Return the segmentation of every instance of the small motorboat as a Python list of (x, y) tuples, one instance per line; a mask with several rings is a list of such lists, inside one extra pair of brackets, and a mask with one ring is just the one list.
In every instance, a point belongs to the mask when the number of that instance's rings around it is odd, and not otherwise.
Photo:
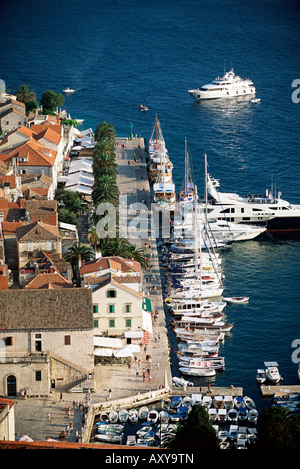
[(137, 429), (136, 435), (140, 438), (144, 438), (144, 437), (152, 428), (152, 426), (150, 422), (142, 425), (142, 426), (138, 431)]
[(222, 299), (228, 303), (231, 303), (244, 304), (249, 302), (249, 297), (225, 297)]
[(228, 435), (228, 431), (226, 430), (219, 430), (217, 434), (217, 437), (220, 442), (225, 441), (227, 439)]
[(244, 397), (244, 401), (246, 406), (248, 410), (250, 410), (256, 407), (255, 403), (254, 403), (253, 399), (249, 398), (251, 397), (245, 396)]
[(102, 411), (100, 414), (100, 421), (103, 422), (108, 422), (109, 420), (109, 413), (105, 411)]
[(216, 370), (213, 368), (208, 367), (204, 369), (198, 369), (186, 367), (181, 367), (178, 369), (182, 372), (180, 373), (191, 376), (202, 377), (208, 377), (215, 376), (216, 374)]
[(182, 378), (177, 377), (173, 377), (172, 380), (172, 381), (175, 386), (181, 387), (194, 386), (194, 382), (193, 384), (191, 381), (186, 380)]
[(138, 107), (139, 110), (144, 112), (147, 111), (148, 111), (148, 107), (144, 104), (140, 104)]
[(70, 89), (69, 86), (67, 89), (66, 87), (63, 91), (63, 93), (67, 94), (72, 93), (76, 92), (75, 91), (74, 89)]
[(259, 103), (261, 100), (261, 98), (251, 98), (250, 101), (252, 103)]
[(238, 425), (232, 425), (234, 424), (230, 425), (228, 433), (228, 438), (231, 440), (236, 440), (238, 435)]
[(147, 421), (152, 423), (155, 424), (157, 422), (158, 418), (158, 411), (154, 409), (150, 410), (147, 417)]
[(116, 423), (118, 421), (119, 415), (117, 411), (113, 410), (112, 409), (109, 413), (108, 418), (109, 422), (112, 423)]
[(227, 418), (228, 422), (232, 422), (231, 423), (239, 421), (238, 420), (238, 413), (237, 409), (231, 408), (233, 409), (229, 409), (227, 414)]
[(145, 406), (142, 406), (139, 410), (139, 419), (144, 420), (146, 420), (148, 416), (149, 410), (149, 408)]
[(125, 409), (121, 409), (119, 412), (119, 421), (122, 423), (126, 423), (128, 419), (128, 411)]
[(225, 424), (227, 420), (227, 410), (223, 408), (219, 408), (217, 411), (217, 416), (219, 425), (220, 424)]
[(245, 407), (240, 407), (238, 410), (238, 419), (239, 421), (243, 421), (247, 420), (248, 416), (248, 409)]
[(167, 397), (163, 399), (162, 398), (161, 405), (162, 410), (168, 410), (170, 407), (171, 403), (171, 399), (168, 397)]
[(161, 410), (159, 413), (158, 417), (159, 421), (163, 424), (167, 424), (169, 420), (169, 415), (167, 411), (165, 410)]
[(278, 363), (276, 362), (265, 362), (266, 369), (265, 370), (267, 380), (274, 384), (277, 384), (282, 378), (279, 372), (278, 365)]
[(206, 409), (209, 409), (211, 407), (213, 400), (212, 402), (212, 398), (213, 397), (205, 395), (207, 396), (203, 396), (202, 401), (202, 406), (206, 407)]
[(128, 420), (132, 423), (136, 423), (138, 421), (139, 415), (138, 411), (135, 409), (130, 409), (128, 413)]
[(188, 410), (186, 406), (184, 405), (180, 405), (178, 409), (177, 410), (178, 416), (179, 414), (179, 419), (182, 420), (186, 420), (188, 416)]
[(259, 384), (263, 384), (266, 380), (266, 374), (264, 369), (257, 369), (257, 372), (256, 379)]
[(258, 419), (258, 413), (257, 409), (253, 408), (250, 411), (249, 409), (248, 416), (248, 422), (252, 424), (256, 424)]
[(238, 410), (243, 407), (245, 407), (245, 404), (244, 399), (245, 398), (241, 397), (238, 396), (234, 398), (234, 404), (236, 409)]
[(217, 409), (213, 408), (209, 408), (208, 410), (209, 420), (212, 422), (216, 422), (218, 419)]
[(170, 408), (173, 409), (178, 409), (182, 402), (183, 398), (180, 396), (172, 396), (171, 399), (171, 403)]
[(233, 408), (234, 407), (234, 403), (233, 398), (232, 396), (224, 396), (223, 401), (224, 407), (228, 410)]

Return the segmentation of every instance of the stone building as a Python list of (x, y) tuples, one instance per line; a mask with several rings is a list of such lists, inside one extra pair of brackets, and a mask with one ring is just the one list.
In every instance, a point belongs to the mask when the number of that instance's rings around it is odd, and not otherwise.
[(0, 297), (0, 395), (8, 397), (16, 396), (26, 389), (27, 396), (49, 396), (51, 389), (66, 390), (85, 379), (93, 372), (94, 360), (93, 325), (92, 294), (90, 289), (84, 288), (53, 289), (14, 290), (2, 291)]

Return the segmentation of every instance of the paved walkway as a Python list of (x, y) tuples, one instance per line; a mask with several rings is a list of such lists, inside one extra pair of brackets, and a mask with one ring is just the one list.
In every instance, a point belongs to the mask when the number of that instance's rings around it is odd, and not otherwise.
[[(143, 393), (171, 383), (171, 372), (169, 358), (168, 339), (163, 307), (162, 289), (161, 289), (156, 239), (149, 240), (148, 233), (144, 233), (141, 238), (132, 239), (133, 243), (143, 248), (147, 242), (146, 251), (150, 259), (151, 267), (143, 276), (143, 287), (145, 294), (151, 301), (153, 311), (157, 310), (157, 315), (153, 323), (153, 333), (145, 351), (142, 346), (140, 353), (136, 355), (136, 360), (132, 359), (132, 365), (130, 369), (124, 365), (97, 365), (94, 370), (94, 376), (96, 384), (96, 392), (90, 395), (90, 401), (85, 401), (85, 393), (71, 393), (63, 392), (61, 401), (59, 392), (55, 392), (49, 399), (16, 399), (15, 410), (16, 433), (18, 436), (28, 434), (35, 442), (47, 438), (57, 439), (63, 430), (66, 434), (66, 441), (74, 442), (79, 438), (84, 420), (85, 409), (76, 405), (76, 401), (81, 401), (86, 407), (89, 402), (94, 404), (106, 400), (109, 390), (113, 391), (109, 399), (115, 399), (134, 395), (138, 392)], [(151, 197), (145, 157), (144, 139), (138, 139), (128, 140), (123, 138), (118, 140), (117, 159), (119, 168), (118, 183), (121, 194), (127, 196), (128, 206), (137, 202), (144, 203), (150, 209)], [(146, 377), (144, 381), (142, 372), (144, 368), (146, 372)], [(127, 220), (129, 224), (133, 217), (129, 216)], [(72, 409), (70, 415), (66, 412), (68, 408)], [(151, 357), (151, 362), (147, 359), (147, 355)], [(67, 427), (74, 427), (68, 432)], [(152, 288), (156, 287), (155, 293)]]

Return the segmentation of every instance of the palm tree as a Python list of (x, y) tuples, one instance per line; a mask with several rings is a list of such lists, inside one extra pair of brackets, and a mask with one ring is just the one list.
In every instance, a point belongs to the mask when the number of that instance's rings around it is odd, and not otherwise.
[(130, 258), (140, 263), (141, 266), (143, 270), (147, 270), (149, 267), (149, 261), (146, 257), (145, 252), (143, 248), (139, 248), (135, 245), (132, 245), (131, 243), (130, 248), (131, 254)]
[(68, 250), (64, 257), (67, 262), (68, 260), (71, 264), (73, 272), (73, 276), (77, 281), (77, 286), (79, 286), (80, 268), (83, 260), (87, 261), (91, 260), (94, 256), (93, 250), (81, 243), (75, 244), (68, 249)]
[(100, 125), (99, 123), (95, 131), (95, 137), (96, 141), (99, 141), (101, 138), (106, 137), (110, 138), (113, 141), (115, 138), (116, 131), (115, 130), (111, 124), (109, 124), (105, 121), (103, 121)]
[(256, 442), (251, 449), (266, 450), (277, 450), (284, 449), (282, 450), (300, 449), (300, 418), (299, 414), (291, 414), (287, 408), (272, 406), (264, 408), (259, 418), (258, 425), (257, 441)]
[(92, 228), (88, 234), (88, 239), (92, 246), (94, 251), (95, 256), (98, 249), (101, 244), (101, 240), (97, 233), (96, 229), (97, 228), (93, 227)]
[(115, 206), (118, 204), (119, 194), (118, 186), (110, 183), (106, 181), (108, 180), (99, 181), (95, 180), (92, 191), (92, 198), (95, 206), (96, 206), (101, 203), (108, 202), (114, 204)]
[(21, 85), (15, 92), (18, 101), (19, 101), (23, 103), (27, 103), (28, 102), (36, 99), (36, 96), (35, 91), (30, 89), (29, 86), (30, 85), (23, 84), (25, 85)]

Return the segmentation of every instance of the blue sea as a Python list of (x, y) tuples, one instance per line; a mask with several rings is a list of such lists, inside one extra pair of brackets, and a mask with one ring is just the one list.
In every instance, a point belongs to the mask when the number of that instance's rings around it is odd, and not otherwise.
[[(0, 33), (1, 37), (0, 76), (12, 94), (21, 84), (27, 84), (36, 91), (38, 99), (47, 88), (59, 92), (69, 86), (77, 91), (66, 97), (64, 107), (73, 118), (84, 119), (83, 128), (93, 128), (104, 119), (112, 124), (119, 136), (129, 136), (131, 122), (134, 133), (148, 139), (154, 127), (156, 113), (159, 118), (170, 157), (174, 165), (174, 181), (178, 188), (183, 181), (184, 163), (184, 142), (186, 137), (192, 164), (194, 179), (200, 194), (204, 187), (204, 152), (208, 157), (209, 172), (221, 181), (221, 190), (242, 194), (264, 193), (266, 188), (282, 192), (282, 197), (293, 203), (300, 203), (300, 103), (292, 101), (292, 92), (296, 98), (300, 96), (292, 85), (300, 76), (300, 6), (298, 0), (211, 0), (143, 0), (113, 1), (91, 0), (82, 1), (68, 0), (47, 2), (14, 0), (10, 2), (1, 1)], [(283, 387), (298, 383), (297, 374), (298, 364), (292, 361), (292, 342), (300, 337), (299, 287), (300, 283), (299, 242), (251, 241), (234, 245), (224, 253), (225, 295), (250, 296), (250, 304), (227, 306), (227, 320), (234, 323), (234, 327), (226, 339), (221, 351), (226, 360), (226, 371), (216, 376), (215, 385), (243, 386), (245, 393), (261, 402), (259, 389), (256, 384), (256, 369), (262, 367), (264, 361), (278, 361), (283, 380)], [(242, 77), (251, 77), (256, 87), (261, 103), (253, 104), (244, 99), (196, 103), (187, 90), (207, 83), (231, 68)], [(138, 109), (139, 103), (146, 103), (150, 111), (142, 113)]]

